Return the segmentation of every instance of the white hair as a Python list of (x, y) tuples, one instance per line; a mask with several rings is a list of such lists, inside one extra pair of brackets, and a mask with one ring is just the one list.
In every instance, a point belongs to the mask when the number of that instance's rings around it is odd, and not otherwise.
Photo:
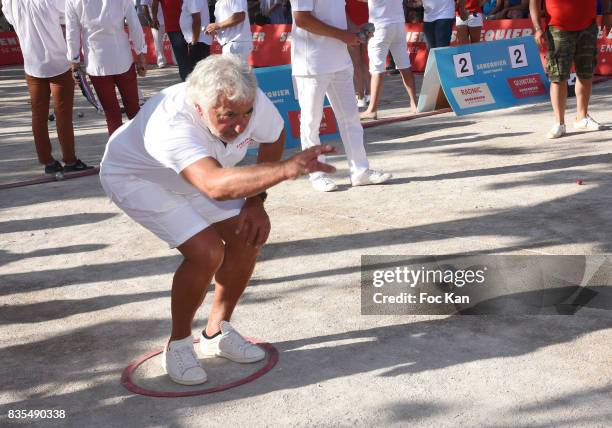
[(250, 66), (243, 61), (238, 55), (212, 55), (199, 62), (187, 79), (186, 98), (188, 102), (199, 104), (204, 110), (218, 105), (219, 96), (223, 95), (228, 101), (241, 103), (254, 102), (257, 92), (258, 84)]

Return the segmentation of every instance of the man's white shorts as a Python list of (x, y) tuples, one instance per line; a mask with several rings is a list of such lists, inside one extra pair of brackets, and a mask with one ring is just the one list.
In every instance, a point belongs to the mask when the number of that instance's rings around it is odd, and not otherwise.
[(370, 62), (370, 72), (379, 74), (385, 72), (387, 56), (390, 50), (396, 65), (396, 69), (405, 69), (410, 68), (411, 64), (407, 50), (407, 46), (405, 24), (401, 23), (395, 23), (382, 26), (376, 28), (373, 36), (368, 43), (368, 54)]
[(459, 26), (461, 25), (471, 27), (482, 27), (483, 25), (483, 17), (482, 13), (474, 13), (470, 12), (467, 20), (462, 20), (460, 16), (456, 16), (456, 25)]
[(198, 193), (187, 195), (175, 193), (165, 189), (158, 184), (132, 176), (118, 175), (114, 176), (101, 174), (100, 179), (103, 187), (109, 198), (131, 218), (163, 240), (172, 248), (179, 246), (198, 233), (211, 225), (238, 215), (246, 199), (238, 199), (223, 201), (216, 201)]

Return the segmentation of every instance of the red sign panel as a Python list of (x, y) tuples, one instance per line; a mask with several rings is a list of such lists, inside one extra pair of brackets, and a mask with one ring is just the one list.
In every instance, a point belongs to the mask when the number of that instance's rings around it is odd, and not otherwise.
[[(336, 121), (331, 106), (324, 107), (324, 112), (320, 128), (320, 135), (333, 134), (338, 133)], [(292, 138), (300, 138), (300, 110), (297, 111), (292, 111), (288, 112), (291, 128)]]
[(526, 98), (528, 97), (542, 95), (546, 93), (546, 89), (544, 83), (543, 83), (539, 74), (531, 74), (528, 75), (517, 77), (507, 79), (509, 85), (515, 98)]

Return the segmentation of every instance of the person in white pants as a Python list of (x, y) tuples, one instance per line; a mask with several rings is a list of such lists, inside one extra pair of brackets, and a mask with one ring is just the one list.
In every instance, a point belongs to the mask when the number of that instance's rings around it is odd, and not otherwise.
[(218, 41), (222, 45), (222, 54), (232, 54), (240, 56), (246, 62), (248, 62), (248, 58), (253, 48), (253, 44), (248, 13), (248, 7), (247, 0), (217, 0), (215, 7), (215, 22), (208, 25), (205, 32), (210, 35), (215, 35)]
[[(353, 65), (346, 45), (358, 45), (361, 41), (357, 35), (348, 31), (344, 2), (325, 0), (291, 0), (294, 22), (292, 32), (291, 61), (293, 75), (295, 79), (301, 112), (300, 128), (302, 149), (320, 145), (319, 130), (323, 112), (324, 97), (327, 95), (335, 115), (350, 167), (351, 181), (353, 186), (384, 183), (391, 178), (391, 174), (370, 169), (363, 142), (363, 129), (360, 122), (353, 81)], [(338, 189), (336, 183), (323, 173), (317, 172), (310, 175), (311, 184), (315, 190), (327, 192)], [(324, 156), (319, 161), (324, 162)]]
[(410, 100), (410, 110), (416, 114), (417, 106), (415, 80), (410, 68), (411, 64), (407, 51), (405, 22), (403, 4), (402, 0), (358, 0), (368, 3), (369, 19), (375, 26), (375, 33), (368, 43), (368, 55), (370, 59), (371, 87), (371, 100), (367, 110), (361, 114), (361, 119), (377, 119), (377, 107), (383, 88), (383, 78), (386, 68), (387, 53), (391, 52), (396, 66), (400, 73), (406, 90)]
[[(156, 28), (152, 25), (150, 26), (156, 52), (158, 68), (163, 68), (167, 66), (166, 60), (164, 54), (163, 44), (163, 40), (165, 32), (165, 28), (163, 14), (161, 8), (158, 8), (157, 19), (159, 23), (159, 28)], [(141, 0), (141, 3), (144, 7), (145, 15), (150, 23), (152, 23), (153, 19), (151, 15), (152, 9), (152, 0)]]

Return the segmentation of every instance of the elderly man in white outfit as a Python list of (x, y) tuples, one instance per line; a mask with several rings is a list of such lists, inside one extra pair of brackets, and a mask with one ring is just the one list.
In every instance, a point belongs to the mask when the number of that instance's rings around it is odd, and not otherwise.
[[(334, 152), (331, 146), (315, 147), (280, 162), (285, 140), (284, 122), (274, 105), (257, 86), (257, 82), (249, 66), (236, 55), (213, 55), (199, 62), (185, 83), (171, 86), (150, 99), (135, 118), (121, 127), (109, 140), (101, 165), (100, 180), (108, 196), (129, 216), (182, 253), (184, 259), (174, 275), (171, 298), (172, 332), (163, 357), (163, 364), (170, 378), (179, 384), (192, 385), (206, 382), (207, 376), (194, 351), (191, 323), (214, 276), (215, 293), (206, 327), (200, 334), (200, 348), (204, 355), (224, 357), (239, 363), (256, 362), (266, 357), (262, 349), (246, 341), (229, 323), (230, 317), (252, 274), (260, 248), (268, 238), (270, 223), (263, 204), (266, 196), (265, 190), (281, 182), (315, 171), (334, 172), (334, 167), (316, 161), (320, 154)], [(244, 157), (248, 149), (261, 142), (256, 166), (235, 167)]]
[(205, 33), (215, 35), (222, 48), (223, 54), (230, 54), (239, 55), (246, 63), (253, 48), (252, 34), (250, 29), (250, 25), (247, 0), (217, 0), (215, 7), (215, 22), (208, 25)]
[[(391, 174), (370, 170), (363, 142), (363, 129), (360, 123), (353, 80), (353, 67), (347, 46), (362, 43), (357, 35), (347, 31), (347, 21), (344, 1), (316, 0), (291, 0), (294, 21), (292, 33), (291, 59), (292, 71), (296, 84), (301, 112), (300, 127), (302, 149), (320, 145), (319, 130), (323, 114), (324, 95), (328, 97), (336, 117), (350, 167), (351, 181), (353, 186), (384, 183), (391, 178)], [(337, 190), (337, 184), (325, 174), (318, 172), (310, 175), (310, 181), (315, 190), (327, 192)]]
[(405, 22), (403, 4), (402, 0), (358, 0), (368, 3), (369, 21), (375, 25), (375, 33), (368, 43), (368, 55), (370, 60), (371, 86), (371, 100), (367, 110), (361, 114), (361, 119), (377, 119), (377, 107), (383, 88), (383, 77), (385, 72), (388, 53), (392, 54), (396, 67), (400, 72), (404, 85), (410, 100), (410, 110), (416, 114), (417, 104), (415, 85), (415, 80), (410, 68), (411, 64), (407, 49)]

